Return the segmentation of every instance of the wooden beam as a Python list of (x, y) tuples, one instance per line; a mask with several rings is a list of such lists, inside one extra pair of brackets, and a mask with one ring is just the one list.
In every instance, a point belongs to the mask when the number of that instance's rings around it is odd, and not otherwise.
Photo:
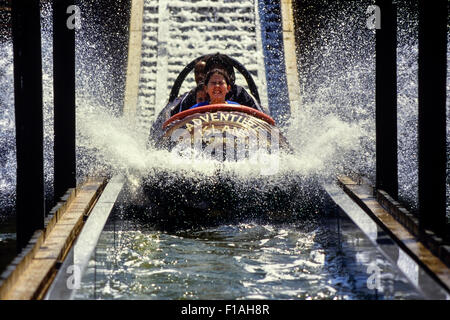
[(446, 181), (447, 149), (446, 140), (447, 132), (446, 124), (447, 72), (447, 0), (426, 1), (419, 0), (419, 81), (418, 85), (419, 97), (419, 120), (418, 129), (419, 151), (419, 214), (420, 226), (423, 231), (428, 229), (445, 236), (446, 216)]
[(105, 179), (93, 179), (84, 183), (77, 188), (69, 190), (64, 197), (65, 201), (58, 204), (52, 211), (52, 215), (44, 229), (37, 231), (24, 252), (18, 256), (0, 277), (0, 300), (21, 300), (42, 299), (55, 276), (57, 271), (57, 265), (62, 262), (80, 232), (85, 220), (85, 216), (90, 213), (102, 191), (105, 185)]
[(43, 103), (40, 20), (40, 0), (32, 0), (28, 1), (12, 1), (12, 28), (14, 59), (14, 88), (16, 135), (17, 173), (16, 192), (17, 232), (17, 247), (18, 251), (22, 250), (26, 245), (35, 231), (43, 228), (45, 211), (43, 140)]
[(380, 8), (381, 16), (381, 28), (376, 30), (376, 185), (377, 189), (383, 189), (395, 199), (398, 199), (398, 172), (397, 139), (397, 64), (396, 62), (397, 56), (396, 52), (397, 48), (397, 24), (396, 5), (392, 3), (392, 0), (377, 0), (376, 3)]
[(137, 108), (139, 88), (141, 56), (142, 36), (143, 14), (144, 0), (132, 0), (130, 20), (129, 40), (128, 49), (128, 62), (126, 80), (125, 96), (124, 101), (123, 114), (135, 120)]
[(61, 196), (63, 196), (67, 189), (76, 187), (76, 115), (75, 82), (75, 25), (68, 23), (69, 17), (75, 13), (71, 12), (67, 13), (69, 7), (74, 5), (74, 0), (53, 0), (53, 69), (54, 103), (54, 198), (56, 203)]
[(296, 47), (292, 0), (281, 0), (282, 25), (284, 52), (288, 90), (291, 114), (298, 114), (300, 102), (300, 89), (297, 62)]
[[(388, 211), (385, 206), (382, 205), (374, 194), (373, 188), (365, 184), (361, 184), (354, 182), (350, 177), (339, 177), (338, 184), (385, 232), (391, 236), (394, 241), (409, 255), (434, 278), (444, 287), (446, 291), (450, 293), (450, 269), (406, 228), (393, 217)], [(384, 192), (382, 202), (389, 201)]]

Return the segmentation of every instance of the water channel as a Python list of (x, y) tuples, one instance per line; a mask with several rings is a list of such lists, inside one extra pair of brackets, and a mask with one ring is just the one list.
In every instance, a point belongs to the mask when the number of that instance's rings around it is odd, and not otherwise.
[[(349, 203), (335, 187), (322, 187), (332, 184), (338, 172), (356, 172), (374, 178), (374, 32), (365, 28), (366, 10), (371, 1), (356, 4), (329, 5), (323, 13), (307, 15), (312, 26), (315, 19), (325, 21), (322, 28), (303, 29), (299, 35), (312, 38), (298, 51), (302, 94), (301, 113), (293, 115), (282, 130), (298, 152), (280, 160), (280, 176), (257, 180), (258, 169), (248, 164), (241, 166), (231, 165), (223, 180), (229, 188), (228, 197), (237, 201), (232, 214), (241, 218), (210, 225), (182, 225), (170, 228), (154, 221), (155, 208), (135, 207), (127, 189), (122, 190), (92, 252), (87, 258), (87, 265), (76, 288), (68, 288), (67, 275), (57, 282), (47, 298), (96, 299), (407, 299), (449, 298), (437, 283), (395, 245), (392, 240)], [(177, 186), (191, 186), (203, 196), (209, 190), (202, 180), (217, 186), (218, 181), (213, 174), (215, 166), (204, 162), (187, 164), (162, 151), (146, 148), (147, 131), (137, 132), (136, 126), (120, 116), (122, 74), (115, 64), (113, 45), (107, 43), (117, 35), (107, 30), (105, 38), (99, 34), (106, 27), (87, 18), (77, 37), (77, 130), (78, 175), (147, 173), (167, 192), (163, 195), (166, 202), (179, 196)], [(176, 71), (204, 51), (232, 50), (234, 46), (243, 52), (259, 40), (265, 54), (240, 54), (239, 59), (259, 72), (262, 58), (271, 56), (272, 63), (266, 61), (266, 80), (259, 74), (258, 83), (267, 85), (267, 101), (275, 108), (286, 100), (279, 92), (285, 92), (276, 69), (275, 59), (281, 55), (276, 30), (279, 20), (267, 1), (233, 1), (217, 5), (216, 10), (207, 10), (201, 2), (169, 1), (167, 13), (158, 12), (156, 1), (146, 1), (145, 19), (148, 39), (144, 39), (144, 69), (156, 66), (153, 41), (157, 40), (158, 19), (173, 20), (168, 60)], [(400, 191), (402, 199), (415, 205), (416, 185), (415, 164), (415, 80), (417, 49), (416, 35), (417, 17), (407, 3), (400, 2), (399, 69)], [(1, 206), (7, 211), (14, 206), (15, 171), (13, 97), (12, 84), (11, 41), (3, 41), (0, 55), (1, 81), (0, 87), (2, 168), (0, 174)], [(223, 33), (262, 29), (263, 40), (251, 35), (225, 45), (220, 38), (203, 41), (204, 31), (189, 31), (200, 46), (188, 46), (180, 24), (192, 28), (221, 22), (217, 16), (235, 4), (231, 17), (240, 12), (262, 15), (261, 24), (256, 18), (234, 21), (238, 28), (222, 29)], [(43, 20), (44, 100), (46, 119), (46, 182), (52, 182), (51, 59), (51, 11), (44, 5)], [(262, 219), (259, 214), (271, 206), (287, 219)], [(153, 87), (145, 87), (141, 93), (142, 105), (155, 94)], [(0, 244), (10, 242), (15, 237), (8, 227), (0, 236)], [(141, 77), (152, 84), (156, 69)], [(334, 202), (338, 199), (346, 203), (341, 211)], [(277, 195), (271, 203), (268, 195)], [(321, 10), (305, 6), (305, 10)], [(71, 263), (70, 256), (64, 269)], [(172, 179), (173, 172), (179, 173)]]

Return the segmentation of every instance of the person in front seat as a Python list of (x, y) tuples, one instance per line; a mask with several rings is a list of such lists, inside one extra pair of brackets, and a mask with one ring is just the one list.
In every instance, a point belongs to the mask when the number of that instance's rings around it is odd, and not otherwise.
[(229, 76), (225, 70), (218, 69), (214, 69), (209, 71), (205, 78), (206, 89), (207, 97), (207, 101), (201, 102), (196, 104), (188, 109), (191, 109), (206, 105), (221, 104), (234, 104), (238, 105), (240, 104), (230, 100), (226, 100), (226, 96), (231, 89), (231, 81)]
[[(252, 96), (242, 87), (235, 84), (235, 75), (233, 67), (227, 56), (218, 53), (216, 54), (207, 56), (196, 64), (195, 71), (197, 72), (196, 79), (200, 79), (206, 75), (210, 70), (217, 69), (225, 70), (229, 75), (231, 87), (226, 97), (226, 100), (237, 102), (239, 104), (250, 107), (262, 112), (267, 113), (267, 111), (263, 110)], [(190, 108), (196, 103), (196, 95), (195, 88), (182, 97), (178, 107), (174, 109), (172, 115)]]

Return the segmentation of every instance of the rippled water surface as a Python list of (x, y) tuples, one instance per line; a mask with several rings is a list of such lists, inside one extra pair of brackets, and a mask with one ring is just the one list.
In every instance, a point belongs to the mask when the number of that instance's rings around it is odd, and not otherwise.
[[(111, 218), (103, 232), (75, 299), (421, 299), (421, 295), (406, 279), (401, 272), (390, 264), (349, 221), (343, 218), (327, 217), (319, 221), (287, 225), (275, 224), (246, 223), (228, 224), (195, 230), (181, 230), (170, 233), (156, 230), (128, 221), (120, 220), (117, 216)], [(371, 274), (368, 265), (375, 263), (382, 271), (381, 288), (375, 290), (367, 288)]]

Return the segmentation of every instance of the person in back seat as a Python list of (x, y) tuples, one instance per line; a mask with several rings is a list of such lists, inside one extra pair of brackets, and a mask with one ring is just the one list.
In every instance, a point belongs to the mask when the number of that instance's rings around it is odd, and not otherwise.
[(194, 71), (194, 78), (197, 85), (196, 87), (187, 93), (183, 94), (181, 97), (177, 98), (179, 101), (173, 109), (171, 115), (172, 116), (175, 114), (185, 110), (199, 101), (197, 101), (197, 94), (198, 88), (201, 84), (204, 79), (206, 74), (205, 70), (206, 62), (209, 56), (205, 56), (202, 60), (200, 60), (195, 64)]
[(197, 86), (195, 90), (196, 94), (196, 103), (199, 103), (204, 102), (208, 100), (208, 96), (206, 91), (206, 87), (204, 83), (205, 82), (200, 82)]

